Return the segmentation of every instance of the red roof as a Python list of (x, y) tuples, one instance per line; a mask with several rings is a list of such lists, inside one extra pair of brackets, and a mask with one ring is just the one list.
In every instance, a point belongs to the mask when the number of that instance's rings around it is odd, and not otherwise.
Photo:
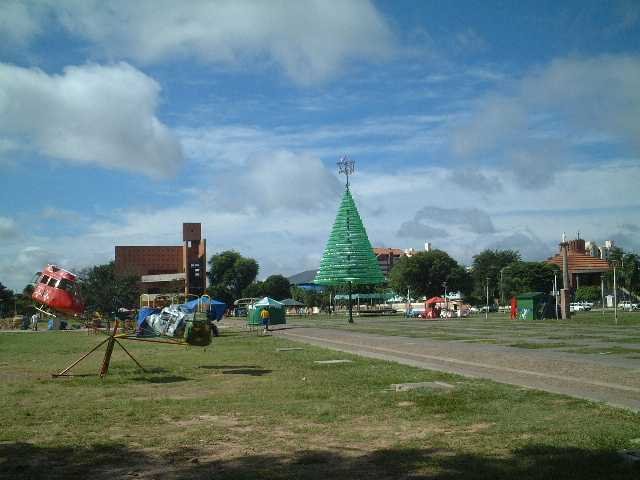
[(431, 304), (444, 303), (445, 303), (445, 299), (441, 297), (433, 297), (429, 299), (426, 302), (427, 305)]
[[(570, 273), (592, 273), (605, 272), (609, 270), (610, 266), (608, 262), (599, 258), (591, 256), (587, 254), (573, 251), (568, 251), (568, 265)], [(562, 258), (561, 254), (557, 254), (553, 257), (550, 258), (545, 262), (557, 265), (562, 269)]]

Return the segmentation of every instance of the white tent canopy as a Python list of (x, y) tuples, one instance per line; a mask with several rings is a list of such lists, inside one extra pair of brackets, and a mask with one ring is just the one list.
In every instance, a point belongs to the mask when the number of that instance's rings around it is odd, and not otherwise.
[(268, 306), (278, 308), (283, 308), (283, 304), (273, 299), (268, 297), (265, 297), (260, 300), (254, 304), (254, 307), (263, 307)]

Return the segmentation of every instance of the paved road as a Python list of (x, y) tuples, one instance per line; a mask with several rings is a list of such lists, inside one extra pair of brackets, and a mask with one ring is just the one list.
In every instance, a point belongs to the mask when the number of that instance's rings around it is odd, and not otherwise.
[(640, 360), (626, 359), (613, 359), (606, 356), (580, 355), (544, 350), (533, 350), (494, 345), (474, 344), (395, 336), (388, 336), (338, 330), (304, 327), (296, 328), (279, 329), (273, 333), (288, 339), (373, 358), (383, 359), (422, 368), (458, 374), (469, 377), (490, 379), (499, 382), (528, 387), (590, 400), (603, 401), (615, 406), (640, 411)]

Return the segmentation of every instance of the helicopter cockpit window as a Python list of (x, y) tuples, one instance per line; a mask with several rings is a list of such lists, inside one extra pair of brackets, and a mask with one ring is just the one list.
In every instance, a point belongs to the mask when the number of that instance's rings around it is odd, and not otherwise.
[(49, 277), (47, 275), (43, 275), (38, 283), (47, 284)]
[(53, 287), (57, 286), (56, 285), (57, 280), (58, 279), (51, 277), (48, 282), (47, 285)]
[(73, 283), (66, 279), (61, 279), (58, 285), (58, 288), (73, 293), (74, 289), (74, 285)]

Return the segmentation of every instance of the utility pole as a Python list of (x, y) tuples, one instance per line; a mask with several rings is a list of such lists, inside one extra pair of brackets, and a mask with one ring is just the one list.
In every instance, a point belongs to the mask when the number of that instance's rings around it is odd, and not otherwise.
[(353, 321), (352, 306), (352, 284), (349, 280), (348, 285), (348, 302), (349, 300), (348, 312), (349, 316), (348, 321), (350, 323), (354, 323)]
[(407, 295), (405, 309), (405, 315), (407, 318), (410, 314), (411, 310), (411, 302), (410, 293), (410, 289), (408, 286), (407, 291)]
[(489, 277), (486, 277), (486, 301), (485, 320), (489, 319), (488, 318), (489, 304)]
[(568, 242), (566, 242), (566, 236), (563, 231), (562, 237), (562, 241), (560, 244), (560, 250), (562, 257), (563, 288), (561, 289), (560, 294), (561, 315), (563, 320), (567, 320), (571, 318), (570, 303), (570, 280), (568, 258)]
[(558, 319), (558, 299), (557, 280), (557, 273), (554, 273), (554, 285), (553, 290), (555, 302), (555, 315), (557, 321)]
[(617, 296), (616, 275), (616, 267), (617, 261), (613, 261), (613, 285), (614, 293), (613, 291), (614, 299), (614, 317), (615, 325), (619, 324), (618, 323), (617, 308)]
[(445, 309), (448, 313), (448, 309), (447, 292), (447, 283), (446, 281), (442, 283), (442, 284), (444, 288)]
[(602, 315), (604, 321), (605, 315), (605, 304), (604, 285), (604, 276), (605, 275), (601, 274), (601, 289)]

